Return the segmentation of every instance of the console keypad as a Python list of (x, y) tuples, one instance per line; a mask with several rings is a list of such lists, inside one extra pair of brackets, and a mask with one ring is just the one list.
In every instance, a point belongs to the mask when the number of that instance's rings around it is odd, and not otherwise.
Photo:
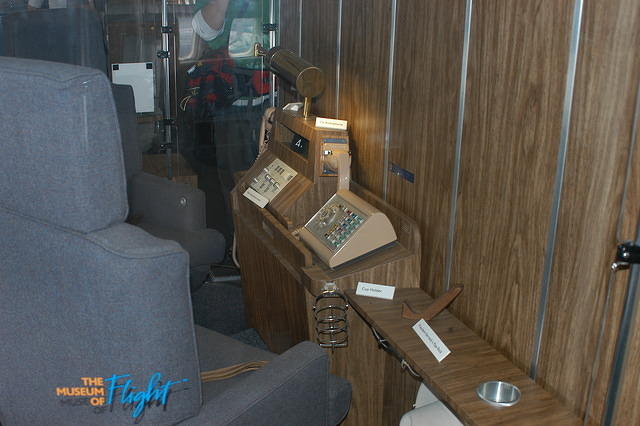
[(364, 220), (361, 216), (351, 210), (347, 207), (341, 204), (336, 206), (338, 210), (337, 216), (341, 217), (340, 221), (336, 221), (332, 224), (324, 235), (326, 239), (333, 248), (338, 249), (362, 223)]

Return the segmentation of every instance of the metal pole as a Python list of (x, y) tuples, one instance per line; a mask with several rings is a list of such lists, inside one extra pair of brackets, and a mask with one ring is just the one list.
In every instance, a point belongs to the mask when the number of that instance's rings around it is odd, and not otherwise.
[[(274, 73), (271, 73), (270, 82), (270, 91), (269, 95), (270, 101), (269, 105), (272, 107), (276, 107), (276, 98), (275, 100), (276, 91), (275, 87), (276, 83), (276, 77)], [(277, 20), (278, 26), (276, 31), (271, 31), (269, 33), (269, 49), (275, 46), (277, 41), (276, 36), (276, 32), (280, 30), (280, 19)], [(269, 5), (269, 23), (271, 24), (276, 23), (275, 7), (274, 0), (270, 0)], [(265, 135), (260, 135), (261, 138)], [(263, 62), (264, 65), (264, 59)]]
[(172, 139), (172, 128), (170, 122), (171, 116), (170, 79), (169, 34), (166, 30), (169, 26), (168, 7), (167, 0), (162, 0), (162, 50), (164, 53), (162, 57), (163, 81), (163, 123), (164, 143), (166, 148), (167, 158), (167, 178), (172, 180), (173, 176), (172, 162), (171, 157), (172, 151), (171, 147)]

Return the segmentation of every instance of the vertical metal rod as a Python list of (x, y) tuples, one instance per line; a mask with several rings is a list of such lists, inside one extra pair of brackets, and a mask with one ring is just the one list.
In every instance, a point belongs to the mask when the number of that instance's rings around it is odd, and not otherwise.
[[(171, 155), (172, 129), (168, 121), (171, 117), (170, 104), (171, 106), (170, 91), (170, 66), (169, 62), (170, 58), (168, 56), (162, 58), (163, 78), (163, 125), (164, 141), (166, 146), (167, 158), (167, 179), (173, 179), (173, 173)], [(162, 0), (162, 15), (161, 19), (163, 28), (168, 26), (168, 7), (167, 0)], [(169, 52), (169, 34), (163, 31), (162, 34), (162, 50), (165, 52)]]
[[(280, 16), (278, 16), (276, 21), (275, 6), (274, 2), (280, 0), (269, 0), (269, 23), (273, 24), (277, 22), (277, 30), (269, 32), (269, 49), (275, 46), (277, 42), (277, 37), (276, 31), (277, 31), (280, 31), (280, 24), (281, 26)], [(276, 106), (276, 93), (275, 89), (276, 83), (276, 78), (274, 73), (270, 73), (270, 85), (269, 96), (270, 100), (269, 104), (271, 108)], [(262, 59), (263, 66), (260, 68), (264, 69), (264, 59)], [(281, 9), (278, 7), (278, 11)], [(263, 135), (259, 136), (263, 138)]]
[(388, 192), (389, 168), (389, 156), (391, 132), (392, 105), (393, 97), (393, 81), (394, 73), (395, 47), (397, 16), (397, 0), (392, 0), (391, 5), (391, 23), (389, 47), (389, 61), (388, 68), (387, 91), (387, 107), (385, 125), (384, 146), (383, 181), (382, 196), (383, 200), (387, 200)]
[(303, 117), (305, 120), (309, 118), (309, 115), (311, 103), (311, 98), (309, 97), (304, 97), (303, 106)]
[[(177, 40), (173, 31), (169, 39), (170, 51), (173, 55), (168, 59), (170, 68), (169, 80), (170, 84), (173, 77), (174, 82), (169, 105), (170, 117), (174, 117), (175, 121), (174, 126), (170, 127), (173, 134), (173, 140), (175, 140), (176, 149), (176, 153), (180, 153), (181, 148), (177, 123), (178, 111), (177, 113), (178, 105), (178, 86), (176, 82), (177, 70), (179, 58), (179, 48), (176, 44)], [(173, 5), (169, 12), (168, 17), (170, 17), (170, 26), (175, 30), (177, 21), (175, 13), (175, 8)]]
[(562, 195), (566, 159), (571, 121), (571, 115), (574, 91), (576, 71), (579, 50), (583, 5), (583, 0), (575, 0), (574, 7), (571, 38), (565, 88), (563, 112), (558, 156), (557, 160), (555, 184), (547, 240), (547, 245), (543, 269), (543, 274), (540, 299), (534, 337), (534, 346), (530, 368), (530, 377), (535, 380), (539, 360), (544, 324), (548, 302), (548, 295), (555, 251), (555, 245)]
[(464, 33), (462, 54), (458, 111), (455, 148), (454, 165), (452, 176), (452, 186), (450, 204), (450, 216), (448, 238), (445, 273), (443, 291), (449, 291), (450, 285), (456, 220), (457, 208), (457, 198), (459, 187), (460, 166), (461, 160), (466, 96), (466, 90), (468, 67), (468, 58), (470, 46), (471, 26), (472, 20), (473, 4), (472, 0), (467, 0), (465, 12)]

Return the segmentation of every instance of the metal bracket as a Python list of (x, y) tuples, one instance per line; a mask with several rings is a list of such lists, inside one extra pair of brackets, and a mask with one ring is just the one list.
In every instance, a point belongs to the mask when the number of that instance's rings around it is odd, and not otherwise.
[(160, 124), (166, 126), (175, 126), (176, 124), (176, 120), (173, 118), (164, 118), (161, 120), (159, 120)]
[(173, 27), (169, 26), (162, 26), (161, 28), (161, 32), (164, 33), (168, 34), (173, 33)]
[(263, 24), (263, 32), (266, 34), (270, 32), (277, 31), (278, 29), (278, 24), (272, 23), (266, 23), (268, 24)]
[(170, 57), (170, 52), (165, 50), (158, 50), (157, 53), (157, 57), (162, 59), (166, 59)]
[(386, 339), (381, 336), (373, 326), (370, 326), (370, 329), (376, 340), (379, 348), (387, 352), (399, 360), (400, 360), (402, 369), (406, 370), (416, 378), (421, 380), (421, 377), (394, 348), (390, 345)]
[(615, 271), (619, 270), (628, 269), (632, 264), (636, 264), (640, 263), (640, 246), (636, 245), (631, 242), (625, 242), (625, 243), (618, 245), (617, 249), (615, 262), (611, 265), (611, 269)]

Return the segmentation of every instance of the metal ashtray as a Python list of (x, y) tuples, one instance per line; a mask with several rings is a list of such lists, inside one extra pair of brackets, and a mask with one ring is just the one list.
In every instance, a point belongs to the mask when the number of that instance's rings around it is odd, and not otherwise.
[(490, 381), (480, 384), (475, 391), (479, 398), (494, 406), (503, 407), (507, 407), (515, 405), (519, 401), (521, 394), (520, 390), (516, 386), (506, 382), (498, 381)]

